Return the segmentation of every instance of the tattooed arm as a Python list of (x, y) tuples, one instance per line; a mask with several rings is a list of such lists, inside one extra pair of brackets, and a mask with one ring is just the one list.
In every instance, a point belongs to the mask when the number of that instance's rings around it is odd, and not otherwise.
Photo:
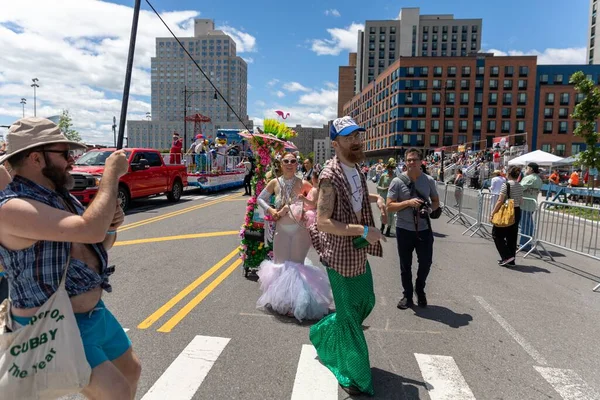
[(319, 193), (317, 207), (317, 229), (320, 231), (341, 236), (358, 236), (362, 235), (364, 229), (362, 225), (354, 224), (346, 224), (332, 219), (332, 216), (336, 199), (336, 194), (333, 185), (329, 179), (322, 179), (319, 185)]

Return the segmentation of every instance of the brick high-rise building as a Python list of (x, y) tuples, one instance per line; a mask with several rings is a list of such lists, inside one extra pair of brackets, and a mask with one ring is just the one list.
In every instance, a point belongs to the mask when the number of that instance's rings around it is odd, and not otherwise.
[(356, 77), (356, 67), (357, 53), (349, 53), (349, 61), (348, 66), (339, 66), (338, 87), (338, 110), (337, 117), (343, 117), (343, 105), (353, 97), (356, 91), (355, 89)]
[(297, 136), (290, 141), (295, 144), (298, 149), (298, 151), (304, 155), (308, 155), (310, 153), (315, 151), (314, 146), (314, 139), (323, 139), (328, 137), (328, 130), (327, 125), (323, 125), (323, 127), (319, 128), (307, 127), (303, 127), (300, 125), (296, 125), (296, 127), (289, 127), (297, 133)]
[(573, 87), (568, 82), (570, 75), (581, 69), (598, 84), (600, 76), (600, 66), (579, 65), (537, 66), (537, 56), (495, 57), (489, 53), (463, 57), (404, 57), (394, 63), (360, 93), (344, 105), (344, 113), (351, 116), (366, 129), (365, 152), (370, 159), (401, 155), (409, 146), (431, 150), (442, 146), (453, 147), (463, 144), (475, 150), (490, 147), (494, 137), (509, 136), (511, 144), (519, 145), (527, 141), (530, 150), (541, 149), (549, 151), (553, 149), (557, 155), (570, 156), (584, 148), (581, 138), (575, 137), (573, 132), (576, 122), (569, 119), (578, 100)]
[(589, 22), (588, 31), (587, 52), (587, 56), (588, 64), (600, 64), (600, 51), (595, 46), (595, 39), (597, 16), (598, 4), (598, 0), (590, 0)]

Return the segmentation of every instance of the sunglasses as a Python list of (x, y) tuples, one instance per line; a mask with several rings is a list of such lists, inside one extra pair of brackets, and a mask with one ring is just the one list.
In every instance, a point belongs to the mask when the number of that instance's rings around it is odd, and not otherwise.
[(284, 164), (292, 164), (292, 165), (297, 163), (297, 160), (295, 159), (283, 159), (282, 162)]
[(40, 152), (47, 153), (54, 153), (61, 154), (63, 158), (67, 161), (68, 161), (73, 157), (74, 153), (70, 150), (43, 150)]

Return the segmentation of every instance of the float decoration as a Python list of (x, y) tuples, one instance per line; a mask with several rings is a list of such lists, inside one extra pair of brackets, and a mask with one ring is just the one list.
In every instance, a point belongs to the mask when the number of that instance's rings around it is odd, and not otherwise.
[(269, 216), (261, 217), (258, 210), (257, 197), (266, 186), (266, 173), (275, 156), (284, 152), (288, 141), (296, 136), (296, 132), (291, 129), (284, 124), (273, 119), (264, 119), (264, 130), (256, 129), (261, 133), (253, 134), (246, 132), (239, 133), (250, 143), (255, 159), (256, 165), (253, 178), (251, 183), (253, 195), (248, 199), (245, 219), (240, 231), (241, 244), (240, 248), (240, 256), (244, 263), (244, 275), (247, 276), (249, 272), (255, 272), (263, 261), (268, 258), (272, 258), (272, 243), (265, 241), (265, 224), (274, 223)]

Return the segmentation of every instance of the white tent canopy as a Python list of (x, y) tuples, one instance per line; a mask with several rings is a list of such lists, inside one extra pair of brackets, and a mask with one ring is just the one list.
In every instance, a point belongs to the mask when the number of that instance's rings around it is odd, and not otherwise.
[(531, 162), (535, 162), (539, 165), (550, 166), (554, 163), (559, 161), (564, 158), (539, 150), (535, 151), (531, 152), (515, 158), (509, 161), (507, 165), (526, 165)]

